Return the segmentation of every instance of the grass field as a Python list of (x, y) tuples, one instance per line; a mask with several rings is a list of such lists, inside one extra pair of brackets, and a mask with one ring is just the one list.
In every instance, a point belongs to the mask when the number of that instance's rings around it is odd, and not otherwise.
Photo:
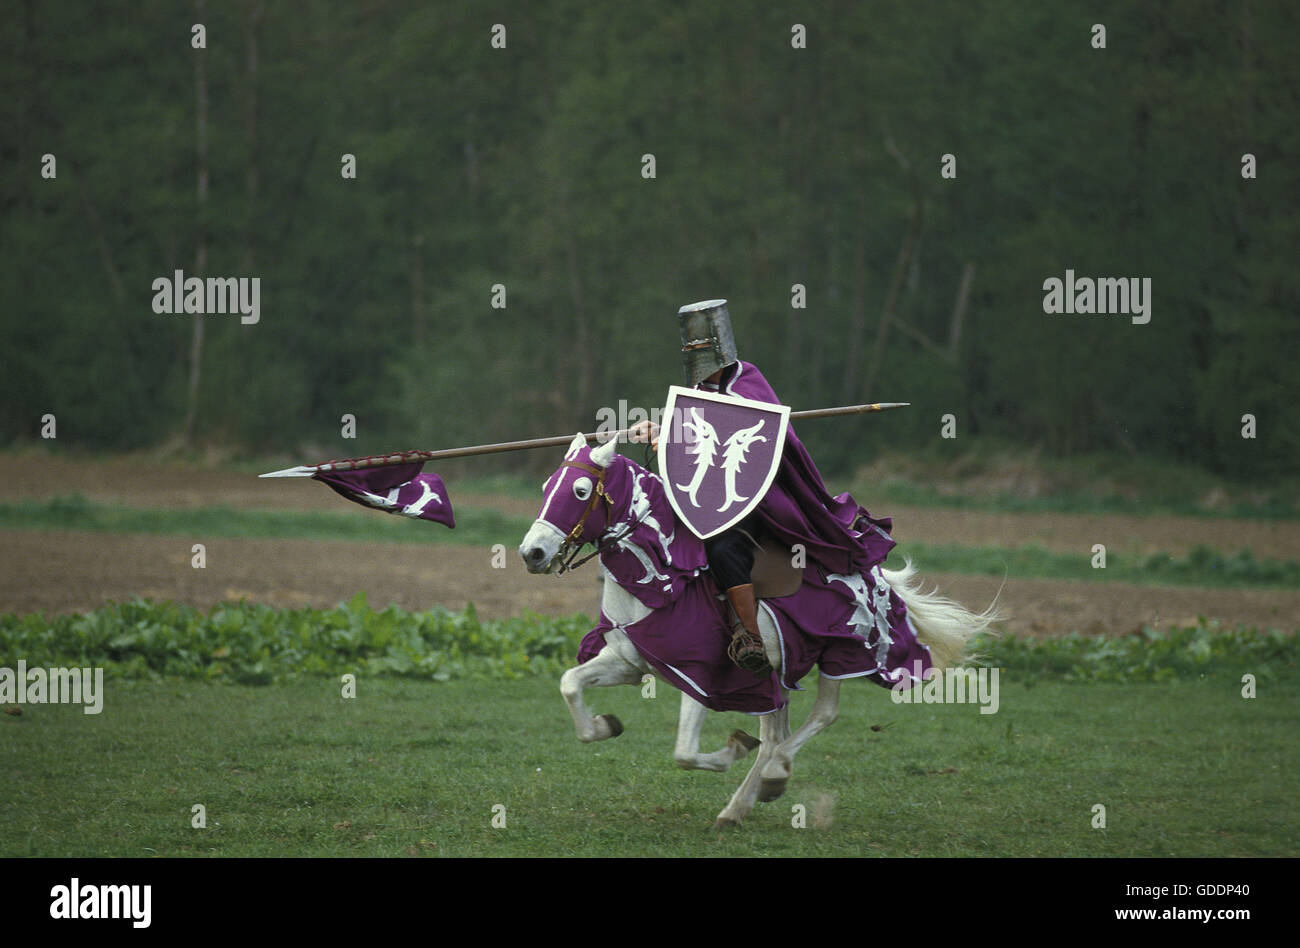
[[(1297, 647), (1300, 534), (1288, 491), (1233, 491), (1217, 502), (1209, 481), (1135, 493), (1145, 469), (1088, 492), (1067, 478), (1040, 496), (991, 462), (971, 468), (982, 489), (949, 495), (945, 481), (907, 470), (873, 490), (887, 516), (891, 496), (920, 503), (895, 522), (903, 547), (944, 590), (981, 609), (1009, 577), (1002, 605), (1030, 634), (994, 642), (989, 664), (1002, 669), (999, 712), (982, 716), (974, 705), (893, 705), (886, 690), (856, 682), (846, 688), (839, 721), (801, 752), (786, 797), (758, 807), (739, 830), (718, 834), (711, 826), (750, 762), (723, 774), (678, 771), (671, 758), (679, 695), (661, 683), (653, 700), (632, 687), (588, 692), (594, 711), (619, 715), (628, 732), (592, 746), (577, 742), (556, 684), (589, 620), (563, 617), (594, 609), (598, 590), (588, 574), (566, 580), (524, 576), (512, 547), (535, 514), (536, 485), (508, 478), (458, 491), (457, 531), (356, 509), (318, 487), (260, 482), (238, 471), (158, 464), (141, 480), (129, 460), (0, 457), (11, 491), (0, 509), (4, 586), (0, 614), (0, 663), (103, 665), (107, 677), (102, 715), (62, 705), (8, 705), (0, 716), (0, 856), (93, 856), (1227, 856), (1300, 856)], [(714, 750), (736, 726), (757, 734), (757, 721), (736, 714), (711, 716), (702, 749)], [(474, 601), (488, 620), (430, 608)], [(339, 673), (356, 671), (357, 697), (341, 698)], [(1107, 568), (1091, 569), (1091, 543), (1108, 543)], [(191, 543), (207, 544), (207, 567), (192, 569)], [(812, 701), (797, 693), (791, 723), (802, 722)], [(1244, 672), (1258, 676), (1258, 697), (1241, 696)], [(498, 543), (510, 554), (505, 570), (488, 565)], [(191, 827), (193, 805), (206, 807), (207, 828)], [(1144, 516), (1150, 506), (1198, 516)], [(1095, 805), (1106, 807), (1106, 828), (1093, 828)], [(505, 807), (505, 827), (493, 828), (494, 807)], [(105, 599), (156, 598), (107, 608)]]
[[(1132, 685), (1018, 681), (1006, 675), (997, 714), (980, 715), (975, 706), (894, 705), (885, 690), (864, 684), (845, 691), (840, 720), (801, 754), (786, 797), (758, 807), (742, 828), (720, 834), (710, 827), (749, 761), (724, 774), (679, 771), (670, 760), (678, 694), (661, 685), (654, 700), (634, 688), (601, 689), (590, 694), (594, 709), (618, 714), (628, 729), (618, 740), (579, 745), (553, 680), (433, 683), (362, 678), (355, 699), (342, 699), (336, 680), (318, 678), (264, 688), (193, 683), (109, 682), (103, 714), (91, 717), (70, 706), (28, 706), (21, 717), (0, 716), (0, 855), (73, 856), (338, 856), (863, 856), (1276, 856), (1300, 853), (1294, 809), (1300, 753), (1294, 734), (1300, 686), (1292, 676), (1266, 685), (1249, 701), (1231, 677)], [(712, 715), (705, 729), (705, 750), (720, 744), (732, 727), (755, 727), (752, 718)], [(206, 807), (206, 829), (191, 828), (192, 805)], [(1106, 806), (1106, 829), (1092, 829), (1094, 804)], [(806, 807), (806, 828), (792, 827), (794, 803)], [(811, 700), (799, 694), (791, 721), (802, 719)], [(505, 828), (490, 825), (497, 805), (505, 807)]]
[(940, 440), (923, 449), (904, 452), (881, 450), (856, 471), (850, 487), (856, 495), (875, 496), (889, 504), (948, 507), (965, 510), (1110, 513), (1143, 516), (1164, 513), (1188, 516), (1283, 520), (1300, 519), (1300, 478), (1293, 474), (1264, 481), (1238, 482), (1188, 465), (1115, 451), (1055, 458), (995, 438), (975, 437), (960, 445)]

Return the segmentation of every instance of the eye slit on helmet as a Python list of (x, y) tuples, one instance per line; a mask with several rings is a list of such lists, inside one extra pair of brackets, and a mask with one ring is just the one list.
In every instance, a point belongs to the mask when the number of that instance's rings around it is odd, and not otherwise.
[(573, 493), (578, 500), (586, 500), (590, 497), (593, 485), (590, 478), (584, 476), (576, 479), (573, 484)]

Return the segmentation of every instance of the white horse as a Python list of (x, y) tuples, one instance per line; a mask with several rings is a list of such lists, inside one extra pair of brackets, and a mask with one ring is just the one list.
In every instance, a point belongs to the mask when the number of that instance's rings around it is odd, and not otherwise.
[[(744, 780), (715, 820), (717, 828), (739, 824), (757, 803), (781, 797), (792, 774), (794, 757), (806, 742), (836, 721), (841, 680), (819, 672), (817, 694), (807, 721), (791, 733), (787, 705), (760, 715), (758, 740), (739, 730), (732, 732), (722, 750), (701, 754), (698, 741), (708, 708), (692, 697), (680, 674), (670, 677), (642, 656), (624, 630), (653, 612), (629, 588), (670, 577), (660, 568), (678, 530), (685, 530), (668, 504), (657, 476), (615, 452), (615, 441), (591, 450), (580, 433), (571, 443), (562, 466), (546, 481), (544, 504), (518, 550), (531, 573), (561, 572), (569, 568), (579, 548), (595, 542), (604, 573), (601, 613), (611, 627), (604, 631), (605, 646), (598, 654), (564, 673), (559, 684), (581, 742), (594, 742), (620, 735), (624, 726), (611, 714), (592, 715), (582, 698), (585, 688), (639, 683), (650, 673), (683, 691), (673, 760), (682, 768), (723, 772), (757, 746), (759, 754)], [(910, 561), (900, 570), (880, 569), (872, 584), (886, 583), (902, 600), (918, 641), (929, 649), (933, 666), (941, 669), (959, 664), (966, 655), (968, 641), (998, 619), (993, 606), (979, 615), (936, 593), (925, 593)], [(770, 665), (780, 671), (783, 661), (781, 637), (770, 609), (759, 608), (759, 628)], [(618, 581), (602, 561), (617, 551), (634, 554), (646, 569), (646, 577), (638, 581)], [(623, 488), (617, 497), (608, 492), (607, 475), (614, 469)], [(687, 582), (706, 582), (699, 572)]]

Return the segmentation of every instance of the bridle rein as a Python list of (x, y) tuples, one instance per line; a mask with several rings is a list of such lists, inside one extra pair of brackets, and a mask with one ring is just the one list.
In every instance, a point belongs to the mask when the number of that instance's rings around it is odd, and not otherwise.
[(579, 567), (625, 537), (640, 523), (634, 519), (623, 532), (618, 535), (598, 542), (594, 551), (575, 563), (574, 559), (585, 544), (581, 539), (588, 518), (597, 508), (601, 500), (605, 501), (607, 517), (612, 510), (614, 502), (605, 489), (606, 468), (599, 468), (580, 461), (566, 461), (560, 466), (578, 468), (596, 477), (586, 509), (565, 538), (556, 556), (562, 563), (556, 574), (561, 574)]

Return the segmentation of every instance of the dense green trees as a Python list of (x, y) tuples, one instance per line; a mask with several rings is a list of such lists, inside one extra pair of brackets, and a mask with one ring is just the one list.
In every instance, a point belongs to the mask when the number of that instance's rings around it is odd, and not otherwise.
[[(679, 376), (673, 312), (685, 301), (727, 296), (741, 347), (796, 409), (878, 398), (915, 403), (879, 429), (904, 445), (936, 440), (942, 413), (957, 415), (959, 435), (991, 433), (1065, 453), (1104, 448), (1175, 458), (1231, 473), (1265, 478), (1300, 461), (1295, 423), (1297, 330), (1297, 70), (1292, 52), (1300, 11), (1285, 2), (1101, 4), (1087, 11), (1039, 2), (608, 4), (564, 0), (544, 4), (222, 3), (46, 4), (25, 0), (0, 39), (3, 287), (0, 438), (34, 438), (43, 412), (57, 413), (60, 442), (125, 448), (159, 442), (184, 431), (194, 319), (206, 320), (194, 439), (260, 448), (311, 445), (334, 455), (557, 433), (594, 425), (596, 409), (622, 399), (652, 407)], [(260, 277), (262, 320), (154, 314), (151, 281), (179, 269), (196, 276), (203, 245), (208, 275)], [(1151, 278), (1152, 320), (1043, 313), (1043, 281), (1072, 269), (1081, 275)], [(806, 433), (824, 468), (842, 467), (872, 450), (821, 428)], [(196, 57), (204, 57), (207, 157), (200, 162)], [(338, 438), (342, 413), (358, 416), (357, 441)], [(1239, 437), (1244, 413), (1258, 417), (1258, 440)], [(207, 49), (191, 48), (191, 24), (203, 19)], [(806, 285), (807, 309), (791, 309), (791, 285)], [(1244, 153), (1257, 157), (1258, 178), (1242, 179)], [(792, 48), (792, 24), (806, 26), (807, 48)], [(356, 179), (340, 175), (342, 155), (356, 155)], [(940, 177), (942, 155), (956, 156), (956, 178)], [(1106, 49), (1093, 48), (1092, 24), (1106, 25)], [(197, 197), (201, 162), (210, 174), (206, 202)], [(57, 178), (41, 177), (44, 154), (56, 156)], [(494, 23), (506, 26), (505, 49), (490, 45)], [(506, 308), (492, 308), (493, 284), (505, 285)], [(966, 306), (955, 305), (968, 266)]]

